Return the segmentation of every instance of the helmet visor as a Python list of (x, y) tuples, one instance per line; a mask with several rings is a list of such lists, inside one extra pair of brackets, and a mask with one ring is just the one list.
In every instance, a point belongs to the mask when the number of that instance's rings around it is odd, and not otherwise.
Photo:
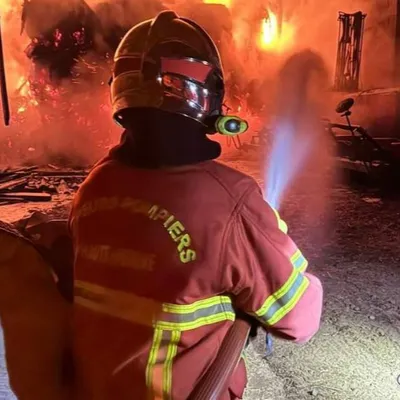
[[(192, 58), (177, 59), (169, 58), (161, 58), (161, 69), (159, 78), (159, 82), (162, 84), (165, 97), (164, 105), (171, 111), (174, 111), (174, 104), (182, 112), (189, 116), (195, 117), (200, 120), (203, 115), (208, 114), (212, 111), (213, 99), (217, 96), (223, 96), (223, 93), (219, 93), (224, 88), (210, 87), (210, 83), (215, 81), (208, 78), (212, 75), (219, 72), (215, 67), (208, 63), (203, 61), (199, 61)], [(184, 103), (184, 110), (182, 110), (182, 103)]]

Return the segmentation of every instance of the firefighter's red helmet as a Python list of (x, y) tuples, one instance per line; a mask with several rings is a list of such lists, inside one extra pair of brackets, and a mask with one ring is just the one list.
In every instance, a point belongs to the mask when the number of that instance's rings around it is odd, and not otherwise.
[(122, 40), (116, 52), (114, 59), (115, 63), (111, 85), (111, 98), (114, 118), (119, 124), (124, 125), (124, 116), (129, 109), (136, 108), (154, 108), (189, 117), (201, 123), (206, 124), (207, 119), (222, 115), (222, 109), (224, 94), (224, 82), (220, 56), (216, 46), (205, 30), (191, 20), (179, 17), (174, 11), (163, 11), (156, 18), (142, 22), (131, 29)]

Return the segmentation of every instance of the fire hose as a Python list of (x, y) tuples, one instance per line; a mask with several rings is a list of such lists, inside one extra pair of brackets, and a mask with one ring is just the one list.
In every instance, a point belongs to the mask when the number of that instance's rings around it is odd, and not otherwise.
[(188, 400), (219, 400), (227, 390), (231, 378), (239, 361), (248, 339), (251, 327), (251, 323), (245, 319), (237, 318), (229, 330), (221, 345), (214, 362), (200, 381)]
[[(188, 400), (218, 400), (226, 395), (233, 375), (238, 364), (248, 343), (257, 336), (257, 332), (260, 325), (255, 319), (239, 311), (236, 316), (236, 320), (230, 328), (223, 341), (214, 361), (195, 387)], [(271, 356), (273, 349), (272, 334), (266, 332), (266, 350), (265, 357)]]

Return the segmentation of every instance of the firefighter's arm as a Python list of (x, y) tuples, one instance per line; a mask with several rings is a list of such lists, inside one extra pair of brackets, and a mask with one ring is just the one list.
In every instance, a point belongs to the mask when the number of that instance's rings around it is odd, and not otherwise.
[(236, 307), (253, 316), (270, 332), (280, 337), (300, 343), (304, 343), (313, 337), (319, 328), (323, 301), (323, 292), (321, 284), (318, 278), (306, 272), (308, 262), (294, 243), (284, 231), (276, 213), (263, 199), (261, 192), (258, 187), (253, 189), (246, 195), (231, 222), (225, 250), (226, 260), (229, 270), (225, 272), (225, 279), (229, 279), (230, 289), (234, 294)]

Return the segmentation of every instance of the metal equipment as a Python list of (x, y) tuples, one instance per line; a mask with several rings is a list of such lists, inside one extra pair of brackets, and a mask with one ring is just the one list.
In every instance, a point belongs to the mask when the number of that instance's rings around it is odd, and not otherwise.
[(327, 132), (331, 135), (335, 142), (337, 147), (336, 157), (338, 162), (341, 167), (349, 170), (365, 173), (372, 178), (380, 180), (386, 177), (390, 182), (394, 182), (396, 177), (400, 177), (400, 139), (392, 137), (374, 137), (369, 134), (367, 130), (360, 125), (353, 125), (350, 120), (351, 110), (355, 102), (353, 98), (347, 98), (340, 102), (336, 108), (336, 112), (346, 119), (346, 123), (333, 123), (328, 120), (325, 121), (325, 127)]
[(360, 11), (353, 14), (347, 14), (343, 12), (339, 12), (339, 34), (336, 67), (334, 86), (335, 90), (346, 92), (357, 91), (359, 88), (359, 81), (361, 60), (364, 26), (364, 22), (366, 15)]
[(234, 146), (235, 149), (242, 151), (246, 153), (250, 151), (257, 151), (260, 147), (262, 148), (268, 145), (271, 135), (271, 127), (263, 127), (262, 129), (255, 131), (253, 135), (246, 141), (242, 141), (239, 136), (226, 137), (226, 143), (228, 148)]

